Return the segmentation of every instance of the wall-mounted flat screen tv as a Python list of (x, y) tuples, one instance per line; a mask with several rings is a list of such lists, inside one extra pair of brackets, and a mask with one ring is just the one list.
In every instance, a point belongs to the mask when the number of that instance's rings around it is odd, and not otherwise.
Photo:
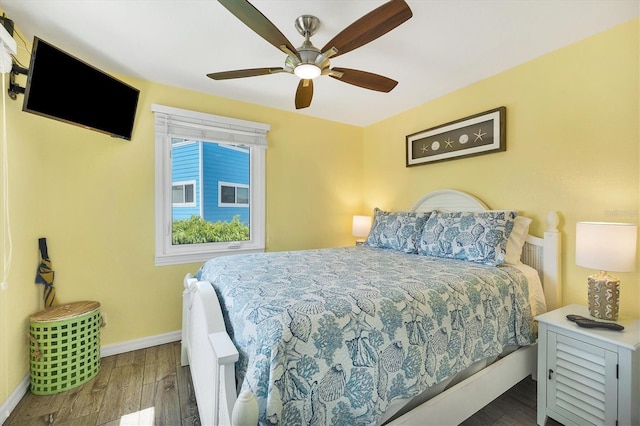
[(139, 94), (139, 90), (70, 55), (35, 36), (25, 90), (23, 110), (29, 112), (111, 135), (122, 139), (131, 140)]

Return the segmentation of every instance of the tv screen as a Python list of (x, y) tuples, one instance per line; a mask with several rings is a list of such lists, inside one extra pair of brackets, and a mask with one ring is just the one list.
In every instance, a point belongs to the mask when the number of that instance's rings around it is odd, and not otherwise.
[(131, 140), (133, 127), (139, 94), (139, 90), (70, 55), (35, 36), (25, 90), (23, 110), (36, 114), (105, 133), (115, 137)]

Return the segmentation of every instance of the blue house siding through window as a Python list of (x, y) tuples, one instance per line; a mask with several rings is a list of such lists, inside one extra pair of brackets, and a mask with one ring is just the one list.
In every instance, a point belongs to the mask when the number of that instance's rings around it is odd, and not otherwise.
[(240, 215), (240, 221), (249, 224), (249, 207), (243, 207), (229, 206), (221, 207), (219, 188), (219, 182), (223, 182), (248, 187), (249, 183), (249, 151), (245, 149), (211, 143), (205, 143), (203, 147), (203, 154), (205, 162), (203, 181), (205, 192), (203, 203), (204, 218), (208, 221), (214, 222), (219, 221), (229, 221), (236, 215)]
[[(201, 216), (200, 203), (201, 190), (200, 179), (200, 150), (201, 142), (180, 142), (172, 145), (172, 180), (174, 192), (173, 195), (173, 206), (172, 211), (174, 220), (187, 219), (194, 215)], [(186, 183), (194, 183), (193, 193), (194, 201), (193, 205), (185, 205), (177, 202), (176, 197), (176, 187), (181, 186)]]
[[(173, 219), (187, 219), (193, 215), (198, 215), (210, 222), (224, 221), (229, 223), (236, 214), (242, 223), (249, 224), (249, 205), (248, 201), (249, 183), (249, 149), (210, 142), (183, 142), (179, 138), (177, 143), (172, 144), (172, 178), (174, 189)], [(175, 203), (180, 197), (182, 187), (189, 186), (189, 181), (194, 188), (194, 203), (189, 205)]]

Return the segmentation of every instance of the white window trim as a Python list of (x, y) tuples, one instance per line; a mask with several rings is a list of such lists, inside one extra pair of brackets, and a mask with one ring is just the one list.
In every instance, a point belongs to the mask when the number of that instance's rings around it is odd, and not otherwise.
[(172, 207), (195, 207), (196, 205), (196, 181), (194, 180), (191, 180), (187, 181), (182, 181), (172, 182), (172, 189), (174, 186), (178, 186), (180, 185), (184, 187), (188, 185), (194, 186), (193, 187), (193, 191), (194, 201), (190, 203), (185, 202), (181, 203), (173, 203), (173, 195), (172, 198)]
[[(251, 204), (237, 203), (223, 203), (222, 198), (221, 187), (224, 186), (238, 188), (245, 188), (249, 189), (250, 187), (249, 185), (234, 183), (219, 181), (218, 184), (218, 207), (249, 207)], [(237, 190), (235, 199), (237, 200)]]
[[(266, 135), (270, 128), (267, 124), (252, 122), (160, 105), (152, 104), (152, 110), (155, 116), (155, 237), (155, 265), (160, 266), (187, 263), (203, 262), (213, 257), (222, 256), (237, 253), (251, 253), (264, 252), (265, 244), (265, 162)], [(195, 140), (201, 139), (214, 142), (244, 145), (250, 148), (250, 225), (250, 239), (246, 241), (198, 244), (173, 245), (171, 239), (172, 216), (171, 147), (171, 136)]]

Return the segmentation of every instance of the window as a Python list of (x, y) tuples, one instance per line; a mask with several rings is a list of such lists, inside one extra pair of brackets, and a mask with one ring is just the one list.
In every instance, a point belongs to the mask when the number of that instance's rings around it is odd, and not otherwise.
[(173, 183), (172, 188), (172, 203), (173, 207), (192, 207), (196, 205), (195, 200), (194, 194), (195, 188), (195, 180), (190, 182), (177, 182)]
[(247, 185), (229, 183), (220, 181), (218, 184), (219, 188), (218, 195), (219, 193), (218, 206), (221, 207), (228, 207), (249, 206), (249, 186)]
[[(165, 265), (205, 261), (211, 257), (239, 252), (264, 252), (265, 228), (265, 163), (266, 135), (270, 127), (264, 124), (235, 119), (154, 104), (156, 153), (156, 246), (155, 265)], [(226, 229), (230, 229), (231, 241), (223, 236)]]

